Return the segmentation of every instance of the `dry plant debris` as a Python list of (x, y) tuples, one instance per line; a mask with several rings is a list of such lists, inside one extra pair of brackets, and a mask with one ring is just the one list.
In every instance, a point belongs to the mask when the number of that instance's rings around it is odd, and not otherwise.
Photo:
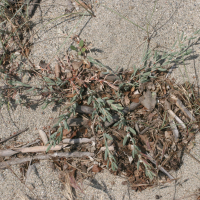
[[(148, 187), (153, 185), (155, 178), (160, 171), (166, 175), (166, 181), (175, 179), (169, 173), (170, 170), (176, 170), (180, 167), (182, 154), (185, 149), (190, 150), (193, 146), (193, 142), (195, 138), (195, 134), (198, 130), (199, 116), (196, 111), (199, 105), (199, 101), (195, 87), (191, 84), (187, 83), (180, 85), (176, 85), (174, 81), (167, 78), (165, 70), (159, 65), (153, 70), (149, 71), (149, 69), (121, 70), (115, 72), (92, 58), (87, 58), (86, 54), (89, 49), (84, 41), (76, 38), (79, 47), (72, 47), (78, 56), (68, 55), (63, 59), (59, 59), (54, 71), (45, 62), (41, 62), (37, 72), (44, 81), (43, 87), (34, 87), (19, 81), (12, 82), (10, 78), (5, 79), (7, 84), (3, 91), (4, 97), (17, 99), (13, 97), (18, 88), (18, 95), (21, 96), (28, 91), (40, 94), (41, 98), (44, 102), (44, 108), (52, 102), (56, 103), (65, 102), (63, 114), (56, 119), (50, 129), (50, 134), (48, 138), (46, 129), (38, 131), (42, 141), (41, 146), (23, 147), (12, 147), (6, 150), (0, 150), (1, 157), (15, 155), (16, 158), (4, 161), (9, 164), (15, 164), (30, 161), (30, 157), (24, 158), (22, 153), (30, 153), (33, 159), (52, 159), (54, 164), (63, 171), (69, 171), (69, 184), (76, 189), (83, 191), (77, 181), (102, 171), (102, 169), (108, 168), (112, 174), (126, 176), (132, 186), (132, 189), (141, 191)], [(37, 155), (38, 152), (45, 152), (49, 152), (45, 155)], [(14, 83), (18, 82), (18, 87), (13, 88)], [(0, 167), (3, 168), (7, 165), (2, 163)], [(21, 104), (27, 105), (21, 98)], [(53, 151), (63, 151), (53, 153)], [(148, 76), (144, 75), (148, 72)]]
[[(63, 58), (57, 58), (58, 62), (54, 68), (43, 60), (37, 67), (29, 61), (32, 67), (28, 70), (21, 70), (17, 63), (11, 62), (10, 54), (20, 46), (20, 53), (28, 59), (29, 49), (29, 38), (24, 39), (24, 31), (28, 33), (28, 29), (21, 29), (21, 25), (25, 23), (27, 19), (17, 18), (11, 23), (11, 19), (15, 14), (18, 7), (23, 5), (19, 2), (13, 6), (9, 4), (6, 8), (3, 19), (10, 23), (10, 29), (2, 33), (2, 39), (6, 41), (12, 39), (17, 45), (11, 42), (2, 42), (3, 46), (1, 65), (1, 77), (5, 86), (0, 87), (0, 109), (3, 105), (20, 104), (27, 107), (37, 104), (43, 104), (43, 110), (50, 104), (64, 104), (63, 113), (47, 128), (38, 132), (42, 140), (17, 147), (13, 146), (0, 150), (0, 168), (4, 168), (10, 165), (24, 163), (21, 168), (23, 177), (27, 177), (31, 162), (46, 159), (52, 160), (53, 166), (62, 171), (60, 178), (65, 187), (69, 199), (73, 198), (71, 187), (83, 191), (80, 183), (86, 178), (98, 173), (107, 168), (113, 174), (126, 176), (133, 189), (141, 191), (152, 185), (156, 185), (155, 177), (161, 172), (166, 176), (166, 181), (174, 180), (173, 176), (168, 171), (177, 170), (181, 164), (181, 158), (185, 150), (189, 151), (193, 148), (195, 136), (199, 126), (199, 116), (198, 111), (200, 104), (198, 92), (194, 86), (188, 82), (178, 86), (174, 80), (169, 80), (167, 73), (173, 63), (180, 64), (192, 52), (188, 46), (184, 46), (185, 37), (181, 36), (181, 51), (168, 53), (153, 52), (153, 60), (151, 58), (152, 52), (147, 48), (143, 58), (143, 67), (130, 70), (117, 69), (115, 71), (87, 55), (90, 50), (88, 43), (77, 36), (73, 37), (75, 44), (70, 47), (75, 53), (70, 52)], [(65, 11), (72, 12), (74, 8), (82, 7), (94, 16), (90, 6), (79, 0)], [(32, 85), (23, 81), (22, 73), (28, 73), (30, 78), (37, 77), (40, 81), (39, 85)], [(10, 35), (5, 33), (15, 32), (19, 31), (20, 35)], [(34, 96), (39, 96), (40, 100), (34, 100)], [(30, 156), (23, 156), (28, 152)], [(196, 39), (190, 37), (189, 41)], [(194, 34), (199, 34), (199, 30)]]

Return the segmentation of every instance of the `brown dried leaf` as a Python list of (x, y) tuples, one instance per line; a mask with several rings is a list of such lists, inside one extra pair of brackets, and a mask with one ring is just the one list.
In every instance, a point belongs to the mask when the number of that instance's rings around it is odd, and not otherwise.
[(127, 94), (124, 99), (124, 102), (127, 107), (130, 103), (130, 100)]
[(75, 96), (77, 94), (74, 94), (70, 93), (66, 95), (67, 98), (71, 98)]
[(152, 121), (152, 118), (158, 113), (155, 111), (151, 113), (150, 113), (147, 118), (149, 120), (147, 121)]
[(132, 87), (131, 90), (131, 92), (134, 92), (135, 91), (135, 87)]
[(82, 66), (83, 62), (84, 61), (73, 61), (72, 64), (74, 70), (77, 70)]
[(71, 78), (72, 77), (72, 73), (71, 72), (67, 72), (67, 78)]
[(146, 88), (149, 90), (153, 90), (153, 91), (157, 88), (155, 86), (152, 82), (148, 82), (150, 83), (147, 83)]
[(172, 132), (170, 131), (165, 131), (165, 138), (168, 139), (172, 139)]
[(146, 108), (147, 108), (148, 111), (152, 111), (155, 107), (156, 103), (156, 93), (151, 93), (150, 90), (146, 90), (148, 91), (144, 92), (143, 96), (139, 98), (141, 102), (142, 105)]
[(44, 62), (46, 61), (41, 60), (39, 64), (39, 66), (43, 69), (48, 69), (46, 68), (50, 69), (49, 65), (46, 63)]
[(55, 67), (55, 74), (56, 78), (60, 78), (61, 70), (61, 68), (59, 64), (56, 64)]
[(93, 164), (92, 172), (99, 173), (97, 172), (101, 172), (102, 168), (100, 167), (96, 164), (94, 166)]
[(77, 129), (75, 132), (74, 130), (70, 138), (72, 139), (73, 138), (77, 135)]
[(191, 141), (187, 146), (187, 150), (190, 151), (192, 148), (193, 150), (194, 144), (195, 143)]
[(64, 136), (68, 135), (71, 131), (71, 128), (70, 130), (66, 129), (64, 129), (63, 132), (63, 136)]
[(139, 101), (139, 98), (132, 98), (134, 99), (130, 99), (130, 101), (135, 103), (139, 103), (140, 99)]
[(71, 13), (74, 9), (74, 6), (71, 1), (72, 0), (66, 0), (65, 3), (67, 8), (65, 9), (65, 13), (69, 13), (67, 12)]

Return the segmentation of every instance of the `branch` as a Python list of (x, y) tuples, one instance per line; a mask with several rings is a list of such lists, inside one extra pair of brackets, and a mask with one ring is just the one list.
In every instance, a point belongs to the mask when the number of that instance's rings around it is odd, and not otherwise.
[(70, 144), (74, 144), (87, 143), (95, 140), (95, 137), (91, 137), (93, 138), (81, 138), (71, 139), (67, 138), (62, 141), (64, 143)]
[(8, 141), (8, 140), (13, 138), (24, 132), (28, 130), (28, 128), (24, 128), (26, 129), (21, 130), (9, 137), (1, 141), (0, 140), (0, 144), (5, 142)]
[(16, 158), (3, 162), (0, 163), (0, 169), (4, 169), (5, 168), (9, 165), (21, 164), (22, 163), (30, 161), (35, 159), (42, 160), (47, 160), (52, 158), (53, 157), (63, 157), (67, 158), (71, 157), (75, 158), (73, 157), (80, 157), (89, 156), (87, 157), (92, 156), (90, 157), (94, 156), (94, 153), (86, 152), (76, 152), (66, 153), (60, 152), (62, 153), (57, 153), (42, 155), (38, 155), (31, 157), (30, 156), (25, 158)]
[(183, 104), (175, 95), (171, 95), (170, 97), (170, 101), (171, 99), (177, 106), (178, 107), (179, 107), (186, 116), (192, 120), (190, 121), (196, 121), (196, 120), (192, 115), (191, 113)]

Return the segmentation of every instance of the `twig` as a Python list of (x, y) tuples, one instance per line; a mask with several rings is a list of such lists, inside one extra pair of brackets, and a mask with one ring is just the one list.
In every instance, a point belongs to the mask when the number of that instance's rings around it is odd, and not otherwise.
[[(179, 137), (179, 132), (175, 123), (175, 121), (174, 121), (172, 116), (170, 115), (168, 116), (171, 129), (175, 138), (176, 143), (177, 142)], [(164, 106), (167, 111), (170, 110), (171, 110), (171, 106), (169, 102), (166, 100), (165, 101)]]
[(88, 156), (86, 157), (93, 156), (94, 156), (94, 153), (86, 152), (69, 152), (69, 153), (64, 152), (60, 152), (58, 153), (48, 154), (42, 155), (38, 155), (30, 157), (31, 156), (24, 158), (16, 158), (6, 161), (0, 163), (0, 169), (3, 169), (7, 167), (7, 165), (12, 165), (19, 164), (33, 160), (37, 159), (40, 160), (47, 160), (52, 158), (53, 157), (63, 157), (67, 158), (74, 157), (72, 158), (77, 157), (81, 157)]
[(171, 116), (169, 116), (169, 120), (170, 126), (174, 136), (176, 143), (178, 141), (179, 135), (179, 131), (178, 130), (175, 122)]
[(173, 118), (181, 125), (183, 129), (186, 129), (186, 127), (184, 123), (172, 110), (168, 110), (168, 112), (172, 118)]
[[(40, 199), (32, 190), (32, 189), (25, 184), (17, 175), (12, 169), (9, 165), (7, 160), (7, 162), (4, 161), (4, 162), (0, 164), (4, 164), (6, 166), (4, 168), (8, 167), (9, 170), (10, 168), (10, 170), (17, 178), (22, 184), (24, 184), (25, 187), (29, 189), (32, 193), (34, 195), (38, 198), (36, 199)], [(30, 160), (28, 161), (31, 161), (31, 157)]]
[[(45, 152), (48, 148), (48, 146), (33, 146), (35, 147), (20, 148), (14, 148), (12, 149), (22, 153), (30, 153), (41, 152)], [(53, 151), (57, 151), (60, 150), (65, 146), (61, 145), (57, 145), (50, 148), (52, 149), (49, 150)]]
[(22, 148), (23, 148), (36, 144), (40, 142), (40, 140), (38, 139), (35, 141), (22, 146)]
[(176, 96), (172, 94), (170, 97), (170, 101), (171, 99), (174, 103), (175, 101), (175, 103), (182, 111), (185, 115), (191, 119), (191, 121), (196, 121), (196, 120), (192, 115), (191, 113), (183, 104)]
[(84, 2), (77, 0), (75, 0), (78, 4), (84, 8), (92, 17), (96, 17), (93, 12)]
[(24, 129), (19, 131), (15, 134), (14, 134), (11, 136), (1, 141), (0, 140), (0, 144), (1, 144), (15, 137), (24, 132), (28, 130), (28, 128), (26, 128)]
[(148, 154), (146, 154), (148, 159), (154, 164), (158, 167), (159, 170), (161, 171), (168, 176), (171, 180), (175, 178), (167, 172), (163, 167), (159, 165), (160, 166), (157, 166), (156, 162), (151, 155), (147, 153)]
[[(0, 157), (8, 157), (16, 154), (20, 152), (19, 151), (15, 151), (11, 149), (6, 149), (8, 150), (0, 150)], [(39, 142), (41, 141), (39, 139), (31, 143), (29, 143), (21, 147), (22, 148), (24, 148), (30, 146)]]
[(185, 151), (189, 156), (195, 160), (200, 164), (200, 161), (191, 154), (189, 153), (191, 152)]
[(145, 133), (147, 131), (159, 121), (157, 119), (153, 121), (151, 125), (147, 127), (143, 130), (140, 132), (138, 133), (141, 135)]
[(67, 138), (62, 141), (62, 142), (66, 144), (66, 143), (69, 144), (74, 144), (87, 143), (95, 140), (95, 137), (91, 137), (93, 138), (83, 138), (69, 139)]

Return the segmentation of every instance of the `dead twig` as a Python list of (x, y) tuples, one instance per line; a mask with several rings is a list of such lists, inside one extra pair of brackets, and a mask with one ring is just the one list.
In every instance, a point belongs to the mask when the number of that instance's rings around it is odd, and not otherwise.
[[(48, 146), (33, 146), (35, 147), (20, 148), (14, 148), (14, 150), (22, 153), (32, 153), (41, 152), (45, 152), (48, 148)], [(65, 146), (61, 145), (57, 145), (52, 147), (51, 146), (51, 151), (56, 151), (60, 150)]]
[(157, 166), (159, 170), (163, 172), (165, 174), (172, 180), (175, 178), (170, 174), (161, 166), (159, 165), (158, 167), (157, 165), (156, 161), (155, 161), (151, 155), (147, 153), (148, 154), (146, 154), (148, 159), (154, 164)]
[(41, 199), (33, 192), (33, 190), (22, 181), (12, 169), (9, 165), (8, 162), (3, 161), (2, 165), (3, 163), (5, 166), (6, 167), (13, 173), (22, 184), (24, 184), (25, 187), (29, 189), (31, 193), (37, 197), (37, 199)]
[(177, 106), (178, 107), (179, 107), (186, 116), (192, 120), (190, 121), (196, 121), (196, 120), (192, 115), (191, 113), (183, 104), (175, 95), (171, 95), (170, 98), (170, 99), (173, 103), (174, 101)]
[(69, 144), (76, 144), (87, 143), (95, 140), (95, 137), (91, 137), (93, 138), (81, 138), (71, 139), (67, 138), (62, 141), (62, 142), (66, 144), (66, 143)]
[[(179, 132), (176, 125), (174, 119), (173, 121), (174, 115), (172, 117), (172, 112), (170, 112), (169, 117), (168, 115), (170, 126), (172, 131), (176, 142), (178, 141), (179, 136)], [(171, 106), (169, 102), (166, 100), (165, 101), (165, 105), (164, 106), (167, 111), (171, 110)]]
[(15, 137), (24, 132), (28, 130), (30, 128), (26, 128), (24, 129), (23, 129), (15, 133), (13, 133), (13, 135), (1, 141), (0, 140), (0, 144), (1, 144)]
[(73, 158), (78, 157), (82, 157), (87, 156), (85, 157), (94, 156), (94, 153), (86, 152), (68, 152), (70, 153), (63, 152), (59, 152), (61, 153), (46, 154), (42, 155), (38, 155), (30, 157), (29, 155), (29, 157), (21, 158), (16, 158), (6, 161), (0, 163), (0, 169), (4, 169), (5, 168), (9, 165), (14, 165), (24, 163), (29, 161), (30, 162), (32, 160), (38, 159), (39, 160), (47, 160), (52, 158), (53, 157), (57, 158), (58, 157), (63, 157), (68, 158), (72, 157)]

